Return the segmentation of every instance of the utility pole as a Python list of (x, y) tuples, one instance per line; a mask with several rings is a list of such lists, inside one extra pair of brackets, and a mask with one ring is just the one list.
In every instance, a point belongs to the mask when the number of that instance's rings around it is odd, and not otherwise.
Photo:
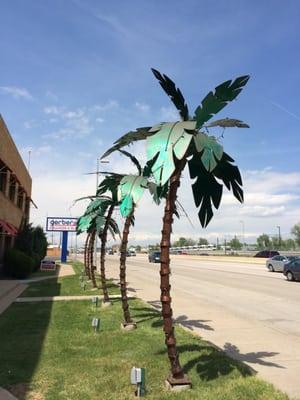
[(282, 248), (281, 247), (281, 233), (280, 226), (277, 226), (278, 232), (278, 244), (279, 248), (278, 249)]

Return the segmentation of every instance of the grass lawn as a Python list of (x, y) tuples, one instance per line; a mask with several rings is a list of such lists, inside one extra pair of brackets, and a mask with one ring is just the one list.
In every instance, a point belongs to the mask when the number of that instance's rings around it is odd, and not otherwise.
[[(97, 294), (102, 295), (101, 282), (99, 276), (97, 276), (97, 283), (100, 288), (96, 290), (92, 290), (92, 284), (85, 279), (85, 290), (81, 287), (79, 278), (83, 267), (83, 264), (79, 262), (73, 262), (72, 265), (75, 272), (75, 275), (68, 276), (60, 278), (54, 276), (53, 279), (49, 279), (42, 281), (31, 283), (27, 289), (21, 294), (21, 297), (55, 296), (82, 295), (95, 295)], [(110, 294), (119, 294), (120, 291), (117, 285), (113, 284), (113, 282), (108, 280), (107, 284)]]
[[(96, 308), (88, 301), (81, 301), (30, 303), (15, 303), (0, 316), (0, 385), (18, 393), (19, 399), (37, 400), (125, 400), (134, 398), (134, 387), (130, 384), (129, 375), (132, 366), (141, 366), (146, 368), (146, 379), (147, 399), (202, 400), (287, 400), (288, 398), (268, 384), (254, 377), (246, 366), (229, 358), (223, 353), (218, 351), (208, 343), (178, 327), (176, 329), (181, 362), (182, 366), (193, 382), (193, 390), (175, 394), (164, 390), (164, 380), (169, 372), (169, 363), (167, 359), (161, 320), (158, 313), (140, 300), (130, 300), (131, 310), (138, 327), (135, 331), (127, 332), (120, 329), (122, 318), (121, 302), (115, 299), (112, 306), (106, 309)], [(91, 323), (93, 317), (101, 317), (101, 329), (97, 334), (92, 330)]]

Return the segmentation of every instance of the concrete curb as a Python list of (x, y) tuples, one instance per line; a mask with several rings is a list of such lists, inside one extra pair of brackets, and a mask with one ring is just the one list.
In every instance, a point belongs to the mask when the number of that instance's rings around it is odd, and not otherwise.
[(0, 400), (19, 400), (9, 392), (6, 390), (2, 388), (0, 388)]
[[(98, 297), (100, 300), (104, 298), (103, 297), (102, 295), (98, 295), (93, 295), (72, 296), (57, 296), (37, 297), (19, 297), (14, 300), (15, 303), (19, 303), (38, 302), (61, 301), (69, 301), (78, 300), (76, 301), (85, 300), (90, 300), (95, 297)], [(119, 295), (111, 295), (110, 298), (113, 299), (119, 299), (122, 297)], [(131, 299), (136, 298), (135, 296), (129, 296), (128, 299)]]

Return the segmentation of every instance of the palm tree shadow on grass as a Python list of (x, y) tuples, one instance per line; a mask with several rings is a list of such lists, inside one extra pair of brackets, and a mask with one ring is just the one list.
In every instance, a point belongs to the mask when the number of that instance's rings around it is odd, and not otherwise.
[[(147, 307), (139, 308), (135, 308), (131, 308), (136, 323), (141, 323), (146, 321), (153, 320), (151, 326), (155, 328), (162, 327), (163, 325), (163, 321), (161, 317), (161, 312), (157, 309), (151, 309)], [(186, 315), (181, 315), (174, 320), (175, 325), (177, 323), (191, 330), (194, 330), (194, 328), (198, 328), (212, 331), (214, 329), (205, 323), (210, 321), (206, 320), (189, 320)]]
[(151, 320), (156, 320), (152, 323), (152, 327), (154, 323), (160, 323), (161, 315), (159, 311), (148, 307), (140, 307), (136, 308), (131, 306), (132, 316), (137, 324)]
[[(191, 358), (183, 366), (184, 373), (187, 373), (193, 369), (195, 369), (197, 373), (202, 380), (209, 381), (216, 379), (221, 376), (228, 375), (236, 369), (243, 377), (254, 375), (256, 371), (241, 362), (249, 362), (277, 368), (283, 368), (283, 367), (275, 363), (263, 360), (263, 358), (274, 356), (279, 353), (269, 352), (256, 352), (242, 354), (237, 347), (227, 342), (224, 347), (224, 351), (218, 349), (208, 343), (204, 343), (203, 345), (194, 344), (188, 345), (182, 345), (177, 347), (178, 351), (184, 360), (184, 354), (191, 353)], [(163, 351), (158, 354), (166, 353)]]

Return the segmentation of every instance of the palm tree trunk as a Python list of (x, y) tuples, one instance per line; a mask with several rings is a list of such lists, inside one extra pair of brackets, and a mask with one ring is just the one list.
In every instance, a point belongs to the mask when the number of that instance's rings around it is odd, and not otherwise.
[(104, 302), (109, 302), (109, 296), (106, 282), (105, 267), (105, 254), (107, 238), (107, 233), (111, 217), (113, 213), (114, 207), (114, 205), (111, 205), (108, 210), (107, 217), (106, 215), (106, 220), (101, 237), (101, 247), (100, 264), (100, 268), (101, 280), (103, 295)]
[(91, 279), (89, 265), (88, 252), (88, 248), (90, 236), (90, 233), (88, 233), (86, 239), (84, 249), (84, 258), (85, 274), (87, 275), (88, 279)]
[(120, 285), (122, 305), (124, 317), (124, 325), (128, 324), (132, 324), (133, 322), (131, 318), (129, 308), (127, 295), (126, 278), (126, 267), (127, 247), (129, 231), (132, 218), (134, 213), (134, 208), (127, 218), (126, 218), (123, 230), (121, 246), (120, 253), (121, 253), (120, 258)]
[(181, 173), (187, 161), (183, 160), (177, 164), (177, 167), (170, 180), (170, 186), (166, 200), (163, 220), (163, 224), (161, 244), (161, 265), (160, 269), (161, 283), (161, 300), (162, 306), (163, 328), (165, 335), (165, 341), (171, 366), (171, 375), (167, 380), (172, 384), (190, 384), (190, 380), (185, 376), (179, 361), (179, 357), (176, 346), (176, 341), (173, 323), (170, 292), (170, 281), (169, 277), (170, 273), (170, 262), (169, 253), (173, 219), (173, 215), (175, 210), (175, 204), (177, 197), (177, 191), (180, 184), (180, 179)]
[(92, 264), (94, 264), (94, 247), (96, 232), (95, 228), (91, 233), (90, 238), (89, 248), (90, 262), (90, 271), (93, 288), (96, 288), (97, 286), (95, 275), (95, 271), (96, 267)]

